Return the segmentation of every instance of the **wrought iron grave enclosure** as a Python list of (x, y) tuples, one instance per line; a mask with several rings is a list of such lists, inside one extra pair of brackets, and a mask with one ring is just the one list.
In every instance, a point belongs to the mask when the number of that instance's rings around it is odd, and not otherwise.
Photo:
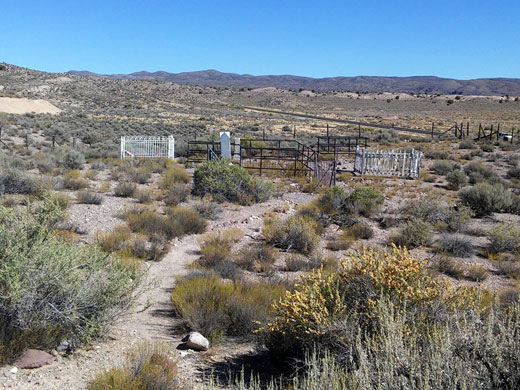
[(174, 137), (171, 135), (166, 137), (162, 136), (121, 136), (121, 158), (174, 158)]

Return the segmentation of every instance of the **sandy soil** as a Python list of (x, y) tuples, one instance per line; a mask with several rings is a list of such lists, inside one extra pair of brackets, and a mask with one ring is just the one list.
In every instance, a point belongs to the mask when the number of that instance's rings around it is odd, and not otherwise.
[(33, 112), (39, 114), (57, 114), (63, 111), (46, 100), (38, 99), (34, 100), (25, 98), (20, 98), (0, 97), (0, 112), (16, 114), (22, 114), (29, 113)]

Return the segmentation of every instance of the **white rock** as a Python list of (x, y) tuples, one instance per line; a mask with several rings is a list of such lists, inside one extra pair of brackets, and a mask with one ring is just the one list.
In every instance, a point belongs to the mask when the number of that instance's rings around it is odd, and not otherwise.
[(18, 372), (18, 368), (16, 367), (14, 367), (10, 369), (10, 373), (12, 374), (16, 374)]
[(209, 342), (204, 336), (197, 332), (190, 332), (189, 336), (186, 342), (186, 345), (190, 348), (200, 351), (204, 351), (208, 350), (209, 346)]

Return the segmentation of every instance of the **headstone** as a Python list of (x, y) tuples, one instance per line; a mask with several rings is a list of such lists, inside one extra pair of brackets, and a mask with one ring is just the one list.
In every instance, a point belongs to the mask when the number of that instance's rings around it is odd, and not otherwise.
[(230, 132), (220, 132), (221, 153), (222, 158), (231, 158), (231, 139)]

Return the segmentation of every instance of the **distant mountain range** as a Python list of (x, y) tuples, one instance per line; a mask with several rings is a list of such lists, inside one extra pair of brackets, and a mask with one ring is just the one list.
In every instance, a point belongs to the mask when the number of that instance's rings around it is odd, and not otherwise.
[(87, 71), (76, 71), (72, 70), (67, 73), (76, 75), (105, 77), (119, 79), (150, 80), (158, 80), (193, 85), (219, 87), (252, 88), (272, 87), (297, 90), (299, 89), (321, 91), (345, 91), (377, 93), (382, 92), (390, 92), (395, 93), (402, 92), (411, 93), (471, 95), (477, 95), (520, 96), (520, 79), (508, 78), (487, 78), (467, 80), (461, 80), (428, 76), (398, 77), (387, 77), (367, 76), (345, 77), (314, 78), (288, 75), (270, 75), (256, 76), (245, 74), (225, 73), (214, 70), (199, 71), (178, 73), (169, 73), (164, 71), (150, 72), (143, 71), (129, 74), (100, 75)]

